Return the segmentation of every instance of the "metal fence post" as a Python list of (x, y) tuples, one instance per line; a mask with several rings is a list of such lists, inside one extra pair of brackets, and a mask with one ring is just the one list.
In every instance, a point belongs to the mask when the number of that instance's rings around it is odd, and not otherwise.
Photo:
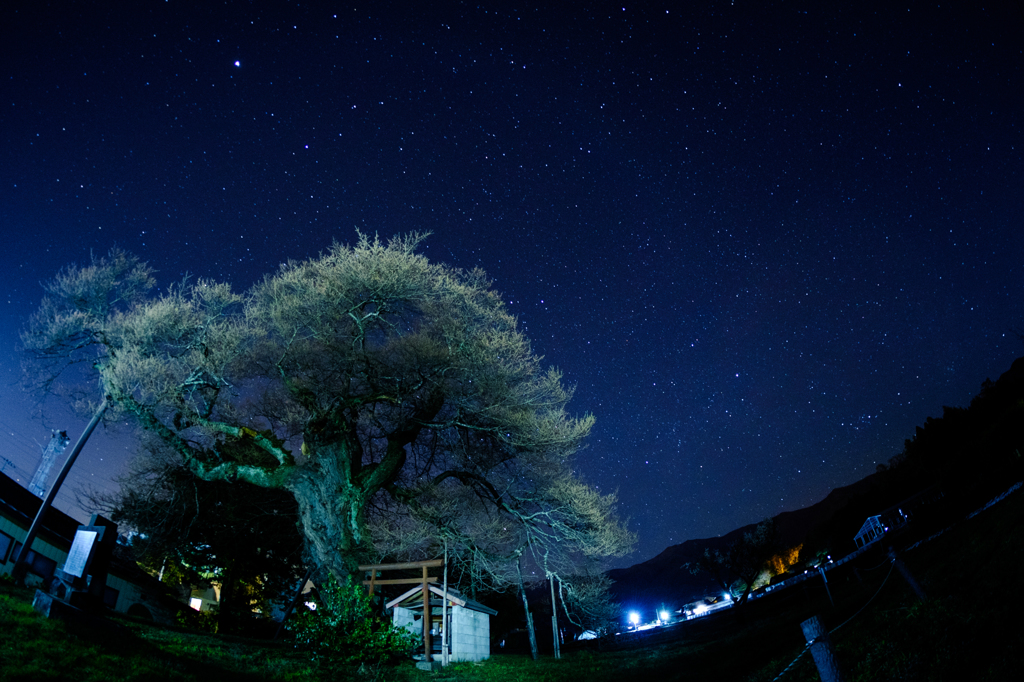
[(893, 561), (894, 565), (911, 588), (920, 601), (926, 601), (927, 597), (923, 589), (913, 576), (908, 567), (898, 558), (894, 549), (891, 546), (888, 551), (888, 556)]

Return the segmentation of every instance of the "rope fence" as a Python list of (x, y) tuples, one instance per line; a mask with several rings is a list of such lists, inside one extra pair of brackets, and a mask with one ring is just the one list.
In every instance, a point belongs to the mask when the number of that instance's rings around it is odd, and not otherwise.
[[(906, 571), (905, 567), (901, 564), (891, 548), (890, 553), (887, 560), (870, 569), (865, 569), (866, 572), (875, 570), (883, 566), (887, 561), (890, 565), (889, 570), (876, 592), (851, 616), (843, 622), (822, 635), (810, 639), (793, 660), (774, 678), (773, 682), (781, 680), (812, 647), (851, 622), (865, 610), (880, 593), (887, 583), (894, 569), (899, 565), (902, 572)], [(1018, 482), (1007, 490), (967, 516), (964, 520), (970, 519), (1001, 501), (1024, 486), (1024, 482)], [(939, 537), (955, 525), (954, 524), (922, 540), (916, 542), (907, 547), (905, 551), (914, 549)], [(922, 599), (923, 595), (919, 590), (912, 578), (905, 576)]]
[[(830, 635), (849, 623), (862, 613), (880, 593), (885, 586), (890, 576), (895, 565), (895, 561), (889, 559), (890, 569), (877, 590), (856, 612), (845, 621), (832, 629), (826, 635)], [(773, 682), (778, 682), (803, 656), (821, 638), (816, 638), (807, 642), (803, 649), (799, 653), (773, 680)]]

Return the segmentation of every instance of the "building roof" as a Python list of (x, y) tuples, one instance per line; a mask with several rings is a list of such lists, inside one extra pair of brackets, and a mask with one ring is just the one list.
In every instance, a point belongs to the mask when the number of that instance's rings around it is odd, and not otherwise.
[(883, 532), (886, 528), (881, 519), (881, 515), (876, 515), (867, 518), (855, 536), (856, 539), (868, 533), (872, 530), (879, 530)]
[[(468, 609), (492, 615), (497, 615), (497, 611), (462, 595), (449, 587), (447, 594), (447, 598), (449, 602)], [(385, 607), (390, 609), (396, 606), (401, 606), (408, 608), (419, 603), (422, 608), (422, 586), (416, 586), (388, 602)], [(430, 584), (428, 590), (440, 600), (445, 599), (445, 593), (442, 588)]]
[[(25, 527), (26, 533), (43, 501), (20, 484), (4, 474), (0, 473), (0, 514)], [(158, 580), (141, 569), (126, 548), (117, 543), (112, 557), (109, 572), (140, 587), (145, 586), (152, 592), (169, 594), (169, 588)], [(72, 544), (80, 525), (85, 525), (56, 508), (51, 506), (44, 517), (40, 535), (53, 546), (67, 552)]]
[[(4, 474), (0, 473), (0, 513), (28, 529), (42, 504), (42, 500), (20, 484)], [(51, 539), (56, 539), (70, 545), (80, 524), (81, 523), (51, 505), (43, 520), (41, 533)]]

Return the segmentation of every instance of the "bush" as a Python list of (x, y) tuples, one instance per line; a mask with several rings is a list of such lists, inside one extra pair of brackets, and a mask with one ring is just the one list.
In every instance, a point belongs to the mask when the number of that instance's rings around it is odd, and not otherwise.
[(321, 589), (319, 598), (315, 599), (315, 610), (304, 609), (288, 624), (288, 630), (293, 633), (297, 647), (309, 650), (320, 664), (338, 664), (378, 666), (410, 655), (415, 644), (415, 637), (405, 629), (399, 628), (375, 614), (364, 588), (348, 579), (340, 585), (332, 576)]
[(174, 617), (174, 622), (178, 626), (209, 633), (217, 633), (219, 629), (218, 615), (216, 609), (205, 611), (198, 611), (188, 606), (178, 609)]

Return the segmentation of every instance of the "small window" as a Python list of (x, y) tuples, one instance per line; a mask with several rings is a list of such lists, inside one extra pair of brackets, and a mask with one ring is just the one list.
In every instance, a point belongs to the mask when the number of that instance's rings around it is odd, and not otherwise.
[(14, 539), (5, 533), (0, 532), (0, 564), (6, 563), (10, 549), (14, 544)]
[[(26, 562), (29, 571), (43, 578), (46, 584), (53, 578), (57, 565), (55, 561), (49, 558), (39, 554), (33, 550), (29, 550), (27, 557)], [(22, 545), (19, 541), (15, 546), (14, 550), (11, 554), (11, 561), (17, 561)]]
[(116, 609), (116, 606), (119, 595), (119, 591), (109, 586), (105, 586), (103, 601), (104, 605), (112, 610)]

